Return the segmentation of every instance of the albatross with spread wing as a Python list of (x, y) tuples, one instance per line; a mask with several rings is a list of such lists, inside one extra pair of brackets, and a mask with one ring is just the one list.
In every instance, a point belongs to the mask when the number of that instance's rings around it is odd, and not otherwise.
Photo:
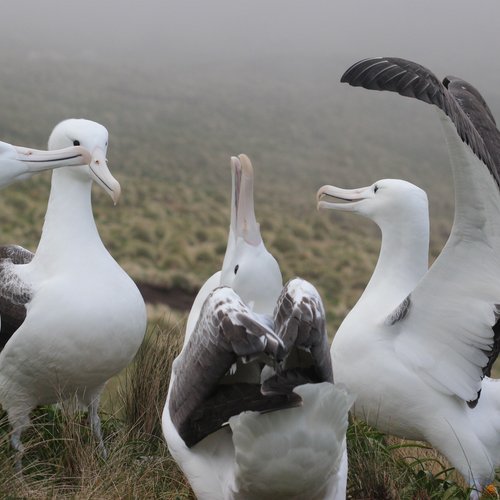
[[(382, 430), (407, 438), (426, 440), (439, 449), (478, 492), (493, 479), (496, 466), (500, 465), (500, 382), (488, 378), (493, 363), (500, 350), (500, 332), (498, 326), (500, 295), (500, 136), (489, 108), (477, 90), (460, 78), (448, 77), (441, 82), (430, 71), (416, 63), (396, 58), (372, 58), (356, 63), (342, 76), (342, 81), (369, 89), (393, 91), (437, 106), (440, 110), (451, 159), (455, 191), (455, 218), (450, 236), (438, 259), (427, 270), (429, 231), (427, 196), (419, 188), (403, 181), (382, 180), (366, 188), (347, 190), (325, 185), (318, 192), (319, 208), (349, 211), (369, 217), (380, 226), (382, 234), (382, 244), (376, 268), (361, 298), (345, 319), (334, 338), (331, 350), (335, 377), (357, 395), (355, 413)], [(330, 198), (340, 198), (348, 203), (332, 203)]]

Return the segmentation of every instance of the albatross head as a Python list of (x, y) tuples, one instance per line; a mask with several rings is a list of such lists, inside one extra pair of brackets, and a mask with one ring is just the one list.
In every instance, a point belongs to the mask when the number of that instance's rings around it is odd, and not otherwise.
[(282, 289), (282, 278), (278, 263), (265, 247), (260, 234), (260, 227), (256, 220), (254, 211), (253, 184), (254, 177), (252, 164), (246, 154), (231, 158), (232, 182), (232, 192), (231, 219), (228, 242), (221, 275), (221, 284), (233, 288), (247, 305), (259, 313), (271, 314)]
[[(395, 179), (385, 179), (376, 182), (370, 186), (356, 189), (344, 189), (329, 185), (322, 186), (317, 192), (318, 210), (331, 209), (357, 213), (371, 219), (382, 228), (386, 223), (393, 224), (399, 219), (407, 222), (415, 217), (420, 218), (424, 217), (428, 218), (428, 202), (426, 193), (418, 187), (406, 181)], [(329, 201), (332, 197), (344, 202), (336, 203)]]
[(71, 169), (66, 169), (66, 171), (71, 170), (75, 176), (84, 179), (92, 179), (107, 192), (116, 204), (121, 192), (121, 186), (108, 169), (106, 155), (108, 143), (108, 132), (106, 128), (98, 123), (89, 120), (81, 119), (68, 119), (56, 125), (49, 139), (48, 145), (50, 150), (74, 146), (81, 146), (90, 152), (91, 157), (88, 162), (83, 162), (78, 166)]

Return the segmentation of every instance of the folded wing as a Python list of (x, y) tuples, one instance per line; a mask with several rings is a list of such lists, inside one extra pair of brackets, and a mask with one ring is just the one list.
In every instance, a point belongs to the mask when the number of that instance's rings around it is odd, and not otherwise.
[(276, 408), (295, 406), (301, 402), (297, 395), (280, 395), (269, 397), (262, 395), (259, 383), (236, 383), (220, 384), (221, 380), (227, 375), (238, 360), (246, 361), (260, 355), (271, 360), (279, 360), (283, 354), (283, 345), (273, 332), (245, 305), (234, 291), (227, 287), (219, 287), (209, 295), (202, 308), (198, 322), (182, 354), (175, 362), (175, 377), (169, 403), (170, 416), (182, 439), (190, 447), (225, 424), (231, 416), (248, 410), (259, 411), (269, 411)]
[(25, 320), (26, 316), (26, 304), (31, 300), (32, 294), (31, 287), (20, 279), (15, 272), (15, 265), (20, 264), (28, 264), (33, 258), (35, 254), (19, 246), (10, 245), (0, 247), (0, 316), (1, 320), (0, 337), (0, 352), (12, 336)]

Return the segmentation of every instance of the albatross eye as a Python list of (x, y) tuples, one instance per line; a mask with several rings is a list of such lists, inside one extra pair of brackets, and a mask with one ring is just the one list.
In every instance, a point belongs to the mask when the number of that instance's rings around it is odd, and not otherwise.
[(374, 192), (375, 194), (378, 190), (379, 189), (377, 185), (375, 185), (374, 188)]
[(78, 146), (80, 145), (80, 141), (76, 140), (74, 140), (73, 143), (74, 146)]
[(239, 267), (239, 265), (236, 265), (234, 269), (234, 274), (236, 275), (238, 271)]

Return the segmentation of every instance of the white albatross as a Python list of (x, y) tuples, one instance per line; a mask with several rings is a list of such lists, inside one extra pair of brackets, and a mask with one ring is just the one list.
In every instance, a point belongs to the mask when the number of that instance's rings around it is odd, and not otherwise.
[(35, 254), (16, 246), (2, 247), (0, 266), (0, 304), (2, 349), (0, 353), (0, 403), (7, 414), (12, 427), (11, 444), (18, 453), (16, 465), (20, 469), (22, 452), (21, 433), (30, 424), (29, 413), (37, 405), (55, 403), (76, 394), (81, 404), (88, 408), (92, 430), (98, 441), (101, 452), (105, 454), (98, 413), (99, 398), (106, 381), (130, 363), (142, 341), (146, 326), (145, 305), (137, 287), (106, 250), (99, 236), (92, 213), (91, 188), (94, 179), (116, 202), (120, 194), (120, 186), (108, 170), (106, 156), (108, 132), (101, 124), (81, 119), (70, 119), (62, 122), (55, 127), (49, 139), (49, 149), (80, 145), (91, 153), (91, 160), (85, 164), (54, 170), (49, 201), (40, 242)]
[[(500, 382), (487, 378), (500, 349), (500, 335), (497, 324), (500, 300), (500, 193), (499, 189), (500, 135), (485, 101), (471, 85), (455, 77), (448, 77), (441, 83), (430, 71), (415, 63), (397, 58), (373, 58), (356, 63), (341, 78), (352, 85), (381, 90), (389, 90), (433, 104), (440, 108), (452, 164), (455, 193), (455, 218), (449, 239), (437, 260), (428, 271), (429, 227), (427, 197), (422, 190), (404, 181), (382, 180), (366, 188), (346, 190), (324, 185), (318, 192), (319, 208), (354, 212), (372, 219), (382, 230), (382, 243), (378, 262), (366, 289), (337, 332), (331, 350), (335, 378), (357, 394), (355, 414), (383, 431), (411, 439), (426, 440), (441, 451), (473, 487), (472, 498), (494, 479), (495, 466), (500, 465)], [(329, 197), (343, 199), (348, 203), (330, 203)]]
[(167, 400), (163, 414), (163, 430), (170, 452), (184, 472), (199, 499), (344, 499), (346, 494), (347, 466), (346, 442), (347, 414), (353, 399), (344, 390), (333, 385), (330, 356), (322, 302), (315, 288), (306, 281), (296, 278), (283, 287), (279, 265), (264, 246), (253, 209), (253, 170), (248, 157), (232, 158), (232, 197), (231, 220), (227, 249), (222, 270), (208, 280), (195, 301), (188, 323), (184, 348), (174, 363)]

